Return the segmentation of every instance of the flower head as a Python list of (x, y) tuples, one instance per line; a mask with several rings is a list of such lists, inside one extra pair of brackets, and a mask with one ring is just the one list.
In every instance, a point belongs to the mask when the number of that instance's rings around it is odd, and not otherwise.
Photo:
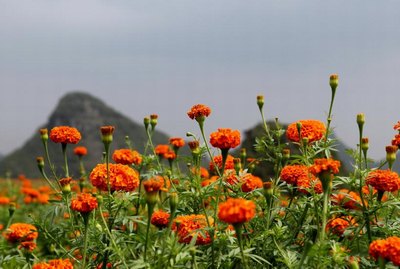
[(196, 119), (197, 121), (202, 120), (203, 120), (211, 114), (211, 110), (208, 106), (201, 104), (196, 104), (198, 105), (194, 105), (187, 113), (188, 117), (192, 119)]
[(75, 147), (74, 150), (74, 154), (78, 156), (83, 156), (87, 155), (87, 151), (88, 152), (86, 147), (82, 146), (77, 146), (79, 147)]
[(170, 148), (169, 145), (164, 144), (160, 144), (155, 147), (155, 154), (159, 156), (163, 157), (165, 153), (169, 152)]
[(382, 239), (376, 240), (371, 243), (369, 247), (369, 255), (373, 257), (376, 261), (380, 257), (386, 260), (390, 261), (396, 266), (400, 266), (400, 238), (396, 236), (393, 236), (386, 239)]
[(342, 206), (343, 208), (350, 209), (360, 209), (361, 207), (361, 199), (359, 195), (355, 192), (345, 189), (341, 189), (336, 193), (332, 194), (332, 202), (335, 204)]
[(245, 192), (250, 192), (256, 189), (262, 188), (263, 186), (263, 182), (260, 178), (249, 173), (244, 175), (242, 180), (243, 182), (241, 186), (242, 191)]
[(30, 241), (24, 241), (23, 243), (22, 241), (18, 247), (18, 249), (22, 249), (29, 252), (33, 252), (34, 250), (37, 246), (38, 245), (34, 242)]
[(240, 224), (246, 222), (250, 220), (255, 216), (255, 212), (256, 206), (253, 201), (248, 200), (241, 198), (231, 198), (224, 202), (219, 205), (218, 215), (219, 219), (227, 223), (232, 224)]
[(162, 228), (164, 228), (168, 226), (170, 215), (169, 213), (161, 210), (157, 210), (159, 211), (154, 211), (151, 217), (151, 224), (161, 229)]
[(322, 159), (315, 159), (314, 161), (314, 165), (312, 165), (309, 169), (312, 174), (317, 175), (323, 172), (327, 171), (333, 174), (335, 174), (339, 173), (340, 161), (339, 161), (332, 159), (320, 158)]
[[(214, 165), (214, 163), (217, 165), (218, 169), (222, 169), (222, 155), (220, 155), (213, 157), (214, 162), (213, 164), (212, 160), (209, 164), (209, 169), (211, 172), (215, 172), (216, 171)], [(234, 164), (233, 160), (234, 160), (233, 156), (232, 156), (228, 154), (225, 165), (225, 169), (234, 169)]]
[(400, 131), (400, 121), (398, 121), (393, 127), (394, 130)]
[[(128, 166), (120, 164), (109, 164), (110, 183), (110, 187), (112, 191), (124, 191), (128, 192), (132, 191), (138, 187), (139, 183), (139, 173), (134, 169)], [(92, 171), (89, 176), (91, 181), (94, 186), (101, 190), (106, 191), (108, 190), (107, 179), (107, 169), (106, 164), (98, 164)]]
[(112, 158), (115, 162), (120, 164), (129, 165), (133, 164), (137, 165), (141, 164), (142, 160), (142, 158), (140, 154), (136, 151), (135, 151), (128, 149), (117, 149), (119, 150), (115, 150), (112, 156)]
[(64, 259), (66, 260), (60, 259), (55, 259), (53, 260), (49, 260), (47, 263), (45, 262), (38, 263), (33, 265), (32, 269), (73, 269), (73, 265), (69, 259)]
[(210, 142), (212, 146), (222, 149), (228, 149), (237, 147), (240, 143), (240, 132), (237, 130), (232, 130), (229, 128), (219, 128), (218, 131), (211, 133), (210, 138)]
[(397, 173), (389, 170), (375, 170), (370, 172), (366, 178), (366, 184), (373, 186), (373, 187), (379, 191), (387, 191), (392, 192), (397, 190), (400, 189), (400, 179)]
[(341, 217), (339, 218), (334, 218), (328, 221), (327, 225), (326, 226), (326, 230), (330, 231), (330, 232), (339, 236), (342, 236), (347, 228), (351, 225), (349, 218)]
[[(189, 244), (194, 237), (196, 237), (196, 245), (203, 245), (211, 243), (211, 237), (207, 231), (200, 231), (207, 227), (207, 218), (203, 215), (189, 215), (187, 216), (179, 216), (175, 218), (172, 224), (172, 230), (176, 232), (179, 238), (178, 242)], [(210, 226), (213, 220), (209, 218)]]
[(86, 193), (81, 193), (75, 198), (71, 200), (71, 203), (70, 208), (75, 211), (82, 213), (89, 213), (98, 207), (98, 203), (97, 199), (90, 194)]
[(169, 139), (169, 143), (175, 148), (180, 148), (184, 146), (185, 144), (185, 143), (184, 139), (178, 137), (174, 137)]
[(311, 143), (320, 140), (325, 135), (326, 129), (325, 124), (318, 120), (300, 120), (300, 121), (290, 124), (287, 129), (286, 134), (288, 139), (295, 142), (300, 142), (300, 138), (297, 126), (299, 122), (301, 125), (301, 138), (307, 138), (309, 143)]
[(164, 179), (160, 176), (157, 176), (144, 181), (143, 180), (143, 185), (147, 193), (153, 193), (158, 191), (163, 187), (164, 183)]
[(54, 127), (50, 132), (50, 138), (53, 142), (57, 143), (70, 144), (77, 144), (81, 139), (81, 135), (79, 131), (76, 128), (67, 126), (57, 126), (59, 127)]
[(18, 242), (34, 241), (38, 236), (38, 233), (36, 227), (30, 224), (22, 223), (15, 223), (9, 226), (9, 227), (3, 234), (6, 240), (13, 243)]
[(280, 176), (280, 179), (284, 181), (288, 184), (290, 184), (296, 186), (297, 184), (298, 179), (302, 177), (308, 177), (308, 167), (303, 165), (287, 165), (282, 168)]

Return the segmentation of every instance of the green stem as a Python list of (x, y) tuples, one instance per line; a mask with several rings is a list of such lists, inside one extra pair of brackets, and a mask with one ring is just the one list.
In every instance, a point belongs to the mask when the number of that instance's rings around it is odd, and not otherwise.
[(322, 226), (320, 232), (320, 241), (322, 242), (325, 238), (325, 232), (327, 221), (328, 208), (329, 196), (330, 189), (326, 190), (324, 190), (323, 199), (323, 203), (322, 220)]
[(144, 257), (144, 261), (146, 262), (148, 246), (148, 241), (151, 222), (151, 218), (154, 208), (154, 204), (152, 203), (148, 203), (148, 218), (146, 232), (145, 244)]
[[(325, 138), (324, 140), (326, 145), (329, 133), (330, 128), (330, 124), (332, 120), (331, 115), (332, 117), (332, 110), (335, 96), (336, 90), (332, 90), (330, 105), (327, 120), (327, 125), (325, 134)], [(328, 151), (326, 151), (326, 157), (329, 158), (330, 158), (330, 152)]]
[(242, 262), (244, 268), (247, 269), (248, 269), (247, 261), (246, 261), (243, 249), (242, 231), (242, 225), (241, 223), (239, 224), (234, 224), (234, 226), (237, 237), (240, 250)]
[(59, 178), (57, 177), (56, 172), (54, 166), (51, 161), (49, 153), (47, 141), (43, 141), (43, 143), (45, 151), (46, 158), (49, 165), (51, 171), (54, 177), (54, 178), (58, 185), (61, 190), (61, 186), (59, 182), (58, 183)]
[(88, 242), (88, 229), (89, 217), (90, 213), (82, 213), (82, 215), (84, 222), (84, 242), (83, 257), (83, 261), (82, 268), (85, 269), (86, 267), (87, 246)]
[(66, 150), (67, 145), (66, 143), (62, 143), (62, 150), (64, 161), (65, 177), (69, 177), (69, 173), (68, 164)]

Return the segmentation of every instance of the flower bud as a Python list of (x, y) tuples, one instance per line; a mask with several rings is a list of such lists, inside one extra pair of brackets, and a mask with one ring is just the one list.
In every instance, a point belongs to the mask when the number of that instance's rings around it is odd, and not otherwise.
[(337, 74), (333, 74), (330, 76), (330, 80), (329, 83), (332, 90), (333, 91), (335, 91), (338, 85), (338, 76)]
[(363, 137), (361, 140), (361, 148), (363, 151), (367, 151), (369, 148), (369, 139), (367, 137)]
[(59, 180), (60, 186), (61, 184), (62, 192), (65, 194), (69, 194), (71, 191), (71, 187), (70, 183), (72, 179), (73, 178), (68, 177), (67, 178), (63, 178)]
[(144, 122), (145, 130), (149, 130), (148, 129), (150, 122), (150, 118), (148, 117), (144, 117), (143, 124)]
[(98, 194), (97, 196), (96, 194), (97, 203), (98, 201), (98, 206), (101, 206), (102, 205), (104, 200), (103, 196)]
[(37, 157), (36, 159), (39, 170), (42, 171), (44, 168), (44, 158), (42, 157)]
[(257, 104), (260, 110), (262, 110), (264, 103), (264, 96), (262, 95), (258, 95), (257, 98)]
[(101, 130), (102, 138), (103, 143), (111, 143), (113, 140), (113, 133), (115, 129), (115, 127), (113, 126), (103, 126), (99, 129)]
[(241, 159), (239, 158), (235, 158), (233, 159), (234, 165), (234, 167), (236, 174), (239, 174), (239, 172), (241, 169)]
[(269, 207), (270, 205), (271, 207), (273, 195), (274, 190), (273, 189), (273, 182), (271, 181), (267, 181), (263, 183), (264, 196)]
[(396, 153), (399, 147), (390, 145), (386, 147), (386, 159), (388, 163), (390, 169), (391, 169), (393, 164), (396, 159)]
[(49, 137), (48, 134), (48, 129), (44, 128), (43, 129), (39, 129), (41, 130), (39, 131), (41, 136), (42, 141), (47, 141)]
[(174, 213), (178, 205), (179, 200), (178, 195), (177, 193), (173, 192), (172, 194), (171, 192), (169, 199), (170, 197), (169, 201), (171, 213), (172, 216), (173, 211)]
[(284, 159), (289, 159), (290, 157), (290, 149), (286, 149), (288, 148), (282, 150), (282, 155)]
[(8, 212), (9, 210), (9, 217), (11, 218), (13, 216), (16, 209), (16, 204), (14, 202), (10, 202), (9, 205)]
[(158, 122), (158, 116), (157, 114), (154, 114), (150, 115), (150, 124), (152, 128), (153, 131)]
[(364, 124), (365, 122), (365, 115), (364, 113), (361, 113), (357, 114), (357, 123), (359, 126)]

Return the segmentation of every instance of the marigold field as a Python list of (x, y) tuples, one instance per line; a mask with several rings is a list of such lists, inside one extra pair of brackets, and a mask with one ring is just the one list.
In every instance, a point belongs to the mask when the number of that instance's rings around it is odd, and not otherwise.
[[(81, 132), (72, 126), (51, 126), (38, 132), (38, 142), (43, 144), (43, 155), (36, 158), (38, 168), (42, 175), (41, 179), (31, 180), (22, 175), (17, 179), (4, 178), (0, 182), (0, 268), (228, 268), (400, 268), (399, 175), (392, 170), (400, 140), (400, 123), (394, 123), (394, 134), (386, 149), (386, 160), (377, 165), (368, 158), (369, 141), (362, 131), (366, 122), (364, 114), (354, 115), (354, 127), (359, 133), (359, 142), (349, 153), (352, 158), (352, 170), (346, 174), (341, 173), (342, 163), (332, 156), (336, 150), (331, 128), (332, 114), (338, 81), (338, 75), (332, 75), (329, 80), (331, 98), (326, 122), (312, 119), (299, 119), (283, 129), (277, 120), (273, 129), (266, 123), (263, 110), (264, 96), (257, 96), (256, 102), (264, 128), (263, 136), (257, 137), (254, 148), (261, 158), (248, 158), (245, 149), (238, 150), (242, 141), (239, 130), (220, 128), (206, 135), (204, 129), (208, 117), (213, 117), (212, 108), (203, 104), (189, 105), (188, 118), (198, 129), (184, 138), (174, 137), (162, 145), (153, 145), (152, 136), (158, 122), (158, 114), (145, 117), (143, 124), (148, 138), (144, 152), (139, 152), (127, 141), (126, 148), (113, 149), (113, 134), (119, 130), (113, 126), (101, 126), (99, 136), (104, 145), (104, 155), (96, 157), (101, 161), (94, 167), (85, 167), (85, 159), (90, 152), (80, 143)], [(54, 164), (48, 150), (48, 143), (58, 143), (65, 160), (62, 164)], [(80, 175), (70, 177), (67, 153), (72, 150), (80, 162)], [(273, 176), (260, 178), (254, 171), (259, 165), (273, 166)], [(190, 154), (183, 154), (185, 146)]]

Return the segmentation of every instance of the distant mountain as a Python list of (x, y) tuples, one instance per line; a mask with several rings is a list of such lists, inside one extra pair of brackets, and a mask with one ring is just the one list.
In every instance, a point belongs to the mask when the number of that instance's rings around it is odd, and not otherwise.
[[(75, 127), (82, 133), (82, 140), (76, 145), (67, 145), (70, 174), (76, 178), (79, 176), (78, 169), (78, 158), (72, 154), (74, 146), (85, 146), (88, 150), (88, 155), (84, 157), (84, 162), (87, 170), (91, 169), (101, 160), (104, 149), (101, 139), (100, 132), (100, 127), (106, 125), (115, 125), (114, 140), (111, 146), (111, 154), (114, 149), (121, 148), (126, 148), (125, 140), (125, 136), (129, 136), (134, 148), (140, 152), (144, 152), (144, 148), (147, 138), (143, 124), (136, 123), (107, 105), (102, 101), (88, 94), (79, 92), (74, 92), (68, 94), (61, 98), (53, 113), (51, 114), (47, 123), (37, 128), (32, 136), (22, 147), (3, 158), (0, 162), (0, 175), (3, 176), (6, 171), (10, 171), (12, 176), (16, 176), (21, 173), (33, 178), (40, 177), (36, 162), (36, 156), (44, 156), (44, 151), (39, 132), (39, 128), (48, 128), (49, 132), (53, 127), (63, 125)], [(57, 167), (61, 167), (63, 163), (60, 144), (56, 144), (49, 140), (49, 149), (52, 160)], [(154, 144), (167, 143), (169, 137), (156, 129), (153, 138)], [(57, 172), (62, 175), (62, 169)]]
[[(261, 137), (265, 135), (265, 131), (263, 127), (262, 123), (261, 123), (245, 131), (245, 138), (242, 142), (241, 148), (246, 148), (246, 150), (248, 157), (263, 157), (255, 151), (254, 146), (256, 143), (256, 137)], [(335, 143), (335, 147), (338, 151), (333, 153), (334, 158), (341, 161), (341, 174), (346, 175), (351, 171), (352, 158), (345, 151), (350, 148), (343, 143), (338, 138)], [(264, 180), (269, 177), (273, 176), (273, 166), (265, 163), (261, 163), (258, 168), (255, 172), (258, 176), (262, 177)], [(292, 154), (296, 154), (299, 152), (291, 142), (289, 147)], [(272, 131), (275, 127), (275, 123), (271, 122), (268, 122), (268, 126)], [(289, 142), (283, 134), (281, 143)], [(281, 124), (282, 128), (286, 131), (288, 125), (286, 124)], [(240, 153), (236, 150), (233, 154), (235, 156), (239, 156)]]

